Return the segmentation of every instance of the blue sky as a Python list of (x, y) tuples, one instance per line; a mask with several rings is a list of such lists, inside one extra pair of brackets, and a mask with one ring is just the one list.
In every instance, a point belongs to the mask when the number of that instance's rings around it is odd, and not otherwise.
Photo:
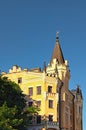
[(81, 87), (83, 94), (84, 99), (83, 112), (83, 130), (86, 130), (86, 125), (85, 121), (86, 117), (86, 103), (85, 105), (86, 99), (86, 88), (85, 90), (86, 84), (86, 53), (86, 1), (84, 0), (31, 0), (2, 0), (4, 1), (0, 1), (0, 70), (8, 72), (8, 69), (12, 67), (12, 66), (16, 64), (22, 67), (23, 68), (30, 68), (39, 67), (43, 68), (43, 63), (45, 60), (47, 64), (49, 63), (53, 49), (55, 44), (56, 32), (59, 31), (59, 39), (60, 43), (64, 56), (64, 58), (68, 60), (71, 73), (71, 77), (70, 81), (69, 86), (70, 89), (75, 88), (78, 83)]

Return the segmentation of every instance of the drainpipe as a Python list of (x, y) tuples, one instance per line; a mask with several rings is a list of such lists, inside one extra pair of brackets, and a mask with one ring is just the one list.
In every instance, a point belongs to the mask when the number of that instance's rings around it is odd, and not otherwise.
[(59, 78), (60, 84), (59, 82), (59, 87), (58, 91), (59, 95), (59, 110), (58, 108), (59, 112), (59, 130), (63, 129), (61, 127), (61, 92), (63, 84), (63, 83)]
[(74, 106), (75, 108), (74, 102), (75, 96), (73, 94), (73, 130), (75, 130), (75, 115)]

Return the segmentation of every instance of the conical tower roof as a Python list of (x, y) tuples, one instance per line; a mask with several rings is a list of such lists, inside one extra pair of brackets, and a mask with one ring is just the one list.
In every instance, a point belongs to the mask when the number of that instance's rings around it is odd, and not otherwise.
[(65, 62), (64, 59), (62, 51), (59, 43), (59, 39), (57, 35), (56, 37), (56, 43), (54, 47), (54, 48), (50, 62), (50, 65), (52, 63), (54, 58), (56, 58), (57, 59), (59, 64), (63, 64)]

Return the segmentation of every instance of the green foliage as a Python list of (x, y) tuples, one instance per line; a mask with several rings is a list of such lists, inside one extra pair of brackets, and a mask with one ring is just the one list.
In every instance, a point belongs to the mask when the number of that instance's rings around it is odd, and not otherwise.
[(39, 110), (39, 108), (35, 107), (27, 107), (26, 104), (25, 96), (22, 92), (19, 86), (15, 83), (9, 80), (5, 77), (1, 77), (0, 75), (0, 130), (25, 130), (26, 128), (26, 127), (30, 121), (30, 117), (38, 114)]
[(3, 77), (0, 77), (0, 106), (2, 106), (4, 102), (6, 102), (8, 107), (14, 107), (16, 105), (18, 109), (18, 110), (20, 113), (25, 106), (26, 104), (24, 97), (24, 95), (23, 95), (21, 90), (19, 86), (15, 83), (9, 80), (5, 77), (1, 78)]
[(34, 106), (29, 106), (31, 107), (26, 107), (26, 108), (23, 115), (24, 120), (26, 123), (26, 125), (31, 124), (32, 121), (35, 116), (37, 116), (40, 110), (41, 109), (36, 106), (32, 107)]
[(40, 110), (40, 108), (34, 106), (34, 108), (32, 105), (30, 108), (29, 106), (26, 110), (30, 116), (30, 114), (33, 115), (37, 115)]
[(0, 108), (0, 130), (17, 130), (17, 127), (22, 124), (23, 120), (24, 119), (20, 119), (16, 118), (16, 115), (18, 111), (16, 107), (16, 106), (12, 108), (8, 108), (6, 103), (4, 103)]
[(5, 77), (1, 77), (0, 75), (0, 130), (23, 130), (24, 126), (25, 128), (25, 123), (23, 117), (23, 109), (25, 108), (26, 104), (25, 98), (24, 100), (25, 95), (23, 95), (21, 90), (19, 86), (15, 83), (9, 80)]

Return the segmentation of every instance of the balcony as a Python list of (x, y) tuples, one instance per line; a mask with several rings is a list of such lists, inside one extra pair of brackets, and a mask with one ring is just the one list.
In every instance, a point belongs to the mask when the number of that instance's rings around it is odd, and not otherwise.
[(32, 123), (28, 125), (30, 129), (31, 128), (41, 128), (52, 129), (59, 130), (59, 122), (51, 121), (42, 121), (42, 122), (38, 124), (36, 123)]
[(46, 127), (47, 129), (51, 128), (54, 129), (59, 130), (59, 122), (57, 122), (51, 121), (53, 122), (47, 121), (46, 123)]
[(48, 91), (47, 96), (56, 96), (56, 93), (49, 93)]
[(58, 93), (51, 93), (47, 92), (46, 95), (47, 98), (56, 98), (54, 97), (58, 98)]

